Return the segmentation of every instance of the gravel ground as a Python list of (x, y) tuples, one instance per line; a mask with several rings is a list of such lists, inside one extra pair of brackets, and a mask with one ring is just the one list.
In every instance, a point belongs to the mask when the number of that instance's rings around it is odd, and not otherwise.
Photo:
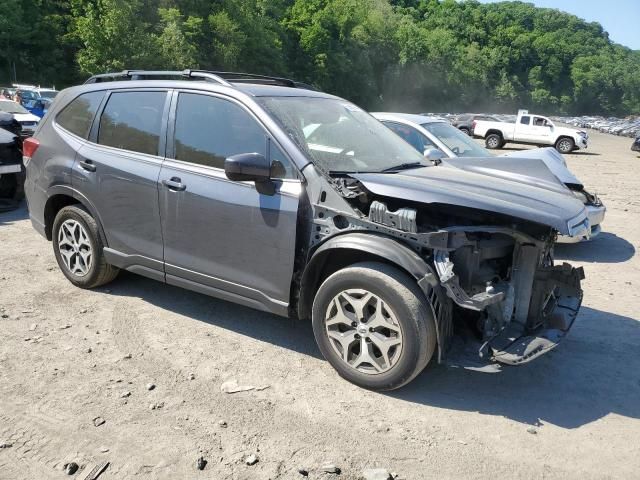
[[(364, 391), (340, 379), (318, 353), (309, 324), (297, 323), (124, 273), (108, 286), (90, 292), (74, 288), (58, 270), (50, 245), (31, 228), (26, 209), (0, 215), (0, 448), (0, 480), (65, 478), (64, 465), (75, 461), (80, 467), (74, 478), (84, 478), (95, 464), (111, 462), (99, 480), (135, 478), (154, 479), (267, 479), (304, 478), (299, 469), (309, 471), (308, 478), (357, 479), (365, 468), (381, 467), (406, 479), (441, 478), (638, 478), (640, 467), (640, 293), (640, 262), (634, 252), (640, 245), (639, 157), (629, 150), (631, 140), (592, 132), (590, 150), (567, 156), (571, 168), (588, 187), (601, 195), (608, 208), (603, 234), (589, 243), (557, 248), (557, 257), (586, 267), (585, 302), (571, 335), (558, 349), (531, 364), (490, 375), (430, 365), (410, 386), (388, 395)], [(225, 393), (230, 382), (258, 388), (236, 393)], [(331, 464), (342, 470), (340, 475), (322, 471)], [(207, 462), (201, 472), (196, 467), (200, 456)]]

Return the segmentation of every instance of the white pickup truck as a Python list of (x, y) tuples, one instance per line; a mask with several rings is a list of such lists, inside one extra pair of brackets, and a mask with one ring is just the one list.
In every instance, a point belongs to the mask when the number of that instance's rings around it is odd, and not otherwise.
[(553, 146), (562, 154), (571, 153), (574, 149), (587, 149), (588, 136), (585, 131), (556, 126), (549, 118), (535, 114), (531, 114), (526, 110), (519, 110), (515, 124), (513, 123), (476, 120), (472, 125), (472, 134), (476, 137), (484, 138), (486, 147), (490, 149), (500, 149), (507, 143), (516, 143), (546, 146)]

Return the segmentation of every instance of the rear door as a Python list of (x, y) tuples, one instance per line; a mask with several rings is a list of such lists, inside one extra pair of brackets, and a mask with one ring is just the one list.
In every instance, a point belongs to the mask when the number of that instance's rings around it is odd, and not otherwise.
[[(301, 183), (292, 164), (253, 113), (232, 99), (217, 95), (192, 92), (181, 92), (174, 95), (169, 122), (169, 145), (160, 176), (160, 204), (166, 277), (168, 282), (280, 314), (286, 314), (291, 284), (295, 251), (298, 198), (301, 191)], [(228, 180), (224, 172), (224, 159), (232, 154), (259, 152), (272, 160), (272, 174), (276, 188), (274, 196), (261, 193), (252, 182), (236, 182)]]
[(163, 280), (163, 249), (158, 200), (158, 180), (166, 142), (166, 119), (170, 98), (167, 90), (120, 90), (107, 93), (89, 136), (90, 141), (79, 150), (73, 169), (73, 187), (94, 205), (105, 233), (109, 248), (107, 252), (109, 260), (122, 267), (136, 264), (135, 271)]

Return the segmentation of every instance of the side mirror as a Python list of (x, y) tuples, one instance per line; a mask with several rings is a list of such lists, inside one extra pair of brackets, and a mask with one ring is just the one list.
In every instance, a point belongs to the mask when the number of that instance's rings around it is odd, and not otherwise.
[(264, 182), (270, 180), (270, 165), (264, 155), (257, 153), (243, 153), (228, 157), (225, 161), (225, 174), (230, 180), (237, 181), (245, 181)]
[(442, 159), (447, 157), (445, 153), (441, 150), (436, 148), (428, 148), (424, 150), (424, 156), (427, 160), (431, 161), (436, 164), (440, 164)]
[(257, 191), (263, 194), (272, 195), (275, 193), (275, 186), (271, 180), (271, 165), (264, 155), (257, 153), (244, 153), (231, 156), (225, 159), (224, 167), (227, 178), (233, 181), (251, 181), (255, 182)]

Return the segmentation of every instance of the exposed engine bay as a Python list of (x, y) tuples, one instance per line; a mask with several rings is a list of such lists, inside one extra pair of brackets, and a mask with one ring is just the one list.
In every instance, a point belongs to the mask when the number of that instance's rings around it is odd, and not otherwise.
[[(350, 230), (375, 232), (398, 239), (409, 246), (425, 260), (431, 271), (418, 283), (429, 300), (435, 317), (440, 348), (439, 361), (479, 370), (494, 371), (497, 363), (515, 365), (526, 363), (554, 348), (572, 326), (582, 301), (580, 282), (585, 276), (581, 267), (577, 269), (568, 264), (553, 266), (553, 247), (557, 233), (553, 228), (502, 214), (446, 204), (426, 204), (371, 194), (359, 181), (345, 177), (336, 180), (336, 189), (355, 211), (355, 215), (331, 207), (321, 200), (313, 206), (315, 228), (310, 242), (317, 245), (327, 238)], [(454, 337), (462, 333), (466, 335), (461, 347)]]

